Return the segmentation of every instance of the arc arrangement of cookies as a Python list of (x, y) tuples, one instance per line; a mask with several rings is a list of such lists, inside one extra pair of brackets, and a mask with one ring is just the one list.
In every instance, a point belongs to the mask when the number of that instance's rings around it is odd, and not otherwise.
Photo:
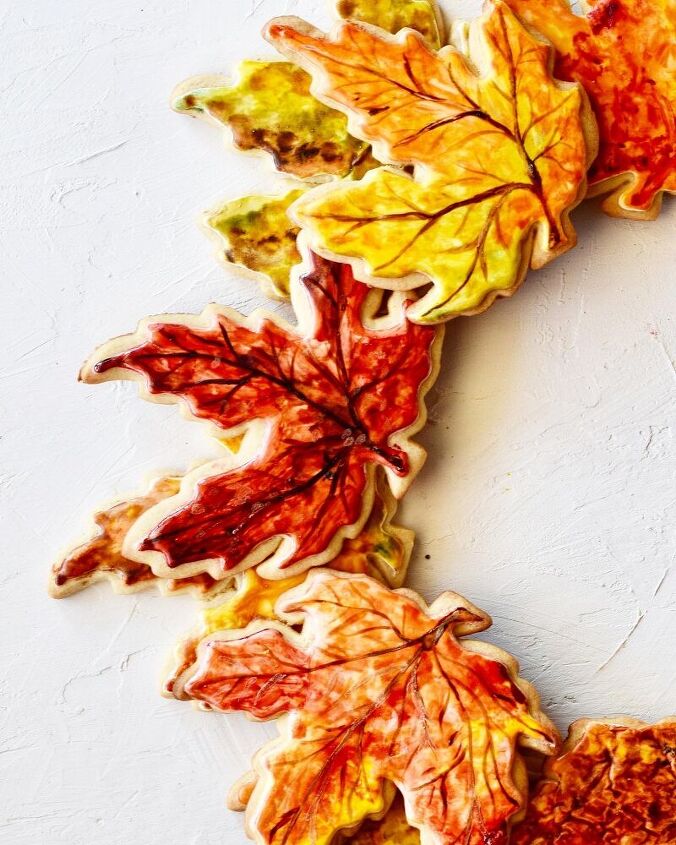
[(159, 476), (143, 493), (97, 512), (93, 534), (54, 565), (49, 588), (59, 598), (106, 578), (119, 593), (156, 585), (167, 593), (189, 591), (204, 600), (198, 627), (177, 648), (163, 692), (218, 712), (243, 711), (255, 719), (278, 719), (279, 737), (256, 753), (251, 772), (232, 787), (230, 806), (245, 812), (245, 833), (260, 845), (414, 845), (627, 845), (676, 843), (676, 717), (650, 725), (628, 717), (578, 720), (563, 743), (513, 656), (476, 637), (492, 624), (489, 615), (455, 592), (445, 592), (429, 605), (404, 585), (415, 535), (395, 522), (396, 509), (426, 458), (415, 437), (426, 422), (425, 396), (438, 374), (445, 321), (482, 312), (500, 298), (514, 294), (527, 275), (575, 246), (571, 212), (586, 197), (601, 196), (603, 212), (648, 221), (658, 216), (663, 193), (676, 191), (676, 11), (670, 0), (596, 0), (582, 17), (561, 0), (489, 0), (479, 18), (446, 26), (432, 0), (340, 0), (334, 29), (328, 34), (293, 16), (271, 20), (263, 35), (285, 60), (243, 61), (232, 78), (194, 77), (175, 91), (174, 108), (224, 126), (236, 148), (269, 157), (281, 175), (276, 193), (228, 201), (204, 217), (224, 259), (261, 282), (266, 295), (291, 301), (295, 325), (264, 311), (247, 316), (212, 304), (200, 315), (161, 315), (143, 320), (135, 332), (102, 345), (85, 364), (79, 376), (86, 384), (131, 378), (147, 400), (178, 404), (188, 418), (208, 421), (222, 455), (185, 473)]

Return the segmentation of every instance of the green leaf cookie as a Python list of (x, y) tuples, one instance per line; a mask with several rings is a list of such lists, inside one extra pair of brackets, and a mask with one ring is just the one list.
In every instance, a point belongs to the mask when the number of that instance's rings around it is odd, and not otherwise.
[(250, 196), (231, 201), (207, 216), (206, 223), (218, 236), (224, 248), (223, 256), (226, 261), (242, 266), (264, 277), (263, 285), (265, 294), (286, 300), (289, 296), (290, 269), (301, 261), (295, 240), (300, 229), (289, 218), (286, 212), (290, 205), (305, 192), (300, 188), (281, 197)]
[(366, 151), (369, 145), (350, 136), (347, 129), (347, 120), (343, 114), (320, 103), (310, 93), (310, 77), (306, 72), (288, 62), (245, 60), (238, 66), (235, 83), (230, 85), (221, 77), (213, 78), (198, 77), (184, 83), (175, 91), (172, 107), (177, 111), (207, 117), (231, 129), (234, 145), (241, 150), (263, 150), (271, 154), (277, 169), (300, 178), (311, 178), (325, 175), (346, 176)]
[(340, 18), (355, 20), (378, 26), (393, 34), (405, 28), (411, 28), (418, 31), (433, 48), (440, 49), (442, 42), (441, 21), (434, 2), (427, 0), (338, 0), (336, 8)]

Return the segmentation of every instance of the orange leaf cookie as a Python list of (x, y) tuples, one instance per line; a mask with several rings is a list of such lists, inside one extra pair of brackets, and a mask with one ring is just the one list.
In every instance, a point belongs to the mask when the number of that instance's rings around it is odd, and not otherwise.
[(610, 215), (652, 219), (659, 213), (663, 191), (676, 192), (676, 8), (672, 0), (590, 0), (587, 18), (580, 17), (572, 11), (567, 0), (504, 0), (524, 21), (549, 39), (557, 50), (555, 72), (560, 78), (580, 82), (588, 93), (599, 124), (599, 152), (589, 172), (590, 194), (610, 193), (602, 205)]
[(323, 255), (351, 264), (357, 277), (382, 288), (405, 289), (432, 284), (431, 289), (408, 309), (415, 322), (432, 323), (485, 310), (497, 296), (510, 296), (522, 281), (529, 266), (540, 267), (576, 243), (568, 213), (586, 193), (586, 171), (596, 149), (596, 125), (581, 87), (551, 77), (552, 49), (530, 35), (504, 3), (491, 0), (483, 17), (457, 29), (463, 52), (450, 45), (435, 53), (416, 32), (406, 30), (397, 37), (354, 22), (343, 23), (329, 37), (297, 18), (276, 18), (265, 31), (272, 44), (313, 76), (312, 92), (324, 102), (345, 112), (351, 133), (371, 143), (376, 158), (389, 164), (413, 166), (414, 175), (384, 167), (370, 171), (363, 180), (323, 185), (304, 194), (290, 209), (291, 216), (306, 230), (311, 248)]
[[(408, 822), (421, 831), (423, 845), (444, 842), (478, 845), (507, 843), (510, 819), (522, 806), (525, 772), (515, 747), (520, 742), (550, 754), (558, 744), (556, 732), (539, 710), (537, 697), (530, 686), (518, 678), (516, 661), (496, 647), (457, 639), (489, 627), (489, 617), (455, 593), (445, 593), (428, 608), (411, 590), (392, 591), (369, 577), (320, 570), (310, 573), (303, 584), (280, 598), (275, 611), (289, 625), (259, 623), (243, 631), (211, 635), (199, 647), (197, 664), (174, 685), (175, 693), (222, 711), (241, 710), (260, 720), (284, 715), (280, 738), (261, 750), (254, 761), (257, 777), (247, 808), (247, 829), (254, 841), (271, 845), (328, 845), (338, 831), (353, 832), (366, 818), (383, 816), (393, 798), (391, 783), (403, 794)], [(245, 798), (252, 781), (248, 777), (242, 785)], [(303, 624), (301, 635), (287, 626)]]
[(178, 579), (159, 579), (149, 566), (126, 556), (123, 551), (124, 540), (133, 523), (151, 507), (179, 492), (181, 480), (179, 476), (169, 476), (155, 481), (144, 495), (117, 503), (96, 513), (94, 519), (96, 530), (93, 536), (70, 552), (53, 567), (50, 583), (50, 592), (55, 597), (63, 597), (80, 590), (97, 581), (109, 580), (117, 592), (131, 592), (145, 588), (154, 583), (166, 592), (190, 591), (203, 595), (211, 591), (218, 582), (205, 573)]
[(546, 764), (543, 778), (529, 803), (526, 819), (514, 828), (512, 845), (666, 845), (676, 842), (676, 718), (650, 726), (629, 718), (607, 722), (584, 720), (574, 723), (561, 755)]

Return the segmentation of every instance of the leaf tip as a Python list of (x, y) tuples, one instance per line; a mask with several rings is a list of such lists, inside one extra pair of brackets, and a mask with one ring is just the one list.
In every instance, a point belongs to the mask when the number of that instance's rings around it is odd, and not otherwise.
[(182, 113), (201, 110), (194, 92), (190, 92), (172, 98), (171, 106), (174, 111)]
[(279, 41), (286, 41), (294, 30), (290, 23), (291, 18), (287, 17), (276, 17), (267, 23), (263, 30), (263, 37), (269, 42), (274, 44)]
[(173, 110), (179, 113), (186, 113), (195, 115), (204, 111), (204, 89), (209, 86), (206, 84), (215, 81), (204, 77), (191, 77), (175, 87), (171, 94), (170, 101), (170, 105)]
[(114, 356), (98, 361), (91, 365), (91, 371), (94, 376), (101, 375), (115, 368), (123, 366), (123, 362), (120, 356)]

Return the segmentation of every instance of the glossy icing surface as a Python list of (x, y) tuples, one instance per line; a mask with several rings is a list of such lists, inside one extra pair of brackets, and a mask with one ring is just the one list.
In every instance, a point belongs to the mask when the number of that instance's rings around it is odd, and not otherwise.
[(420, 832), (408, 823), (403, 802), (400, 796), (396, 796), (392, 805), (384, 817), (377, 821), (367, 821), (360, 829), (358, 833), (349, 840), (352, 845), (420, 845)]
[(565, 215), (583, 194), (586, 170), (595, 146), (594, 130), (581, 89), (556, 83), (549, 73), (550, 50), (526, 31), (509, 9), (498, 1), (488, 4), (486, 14), (466, 28), (464, 54), (450, 46), (435, 53), (412, 31), (395, 39), (350, 22), (328, 37), (298, 19), (281, 18), (267, 26), (267, 37), (279, 50), (312, 73), (316, 95), (349, 115), (351, 132), (372, 143), (375, 156), (385, 163), (414, 166), (414, 177), (388, 167), (372, 171), (360, 182), (319, 187), (300, 198), (292, 208), (291, 216), (308, 231), (311, 245), (328, 256), (352, 263), (359, 276), (383, 287), (402, 288), (432, 283), (434, 288), (409, 310), (409, 317), (420, 322), (435, 322), (484, 309), (499, 295), (513, 293), (529, 263), (537, 267), (574, 245), (575, 237)]
[(300, 638), (284, 626), (261, 627), (226, 637), (208, 637), (199, 649), (197, 665), (183, 686), (184, 694), (221, 711), (243, 710), (257, 718), (270, 719), (290, 712), (279, 740), (264, 748), (255, 759), (259, 777), (247, 807), (248, 825), (258, 842), (328, 844), (337, 831), (352, 828), (368, 815), (382, 812), (387, 800), (386, 780), (396, 784), (405, 796), (409, 820), (431, 838), (477, 845), (507, 843), (507, 823), (520, 804), (520, 793), (512, 778), (516, 742), (522, 737), (548, 754), (556, 745), (556, 733), (539, 712), (531, 691), (517, 681), (509, 656), (490, 646), (465, 648), (456, 637), (487, 628), (490, 619), (454, 593), (443, 594), (429, 610), (411, 591), (392, 592), (371, 578), (320, 571), (310, 574), (304, 584), (278, 601), (277, 610), (286, 621), (304, 623)]
[[(392, 523), (396, 504), (383, 479), (379, 476), (372, 510), (364, 527), (355, 539), (346, 539), (338, 555), (330, 561), (330, 568), (336, 571), (369, 575), (392, 587), (401, 585), (405, 577), (414, 541), (413, 532)], [(175, 681), (195, 662), (198, 643), (206, 636), (220, 631), (242, 629), (258, 619), (277, 620), (275, 606), (281, 595), (304, 581), (305, 574), (274, 580), (264, 579), (253, 568), (238, 576), (238, 586), (222, 600), (202, 610), (199, 628), (195, 634), (184, 641), (177, 648), (174, 661), (165, 681), (164, 690), (172, 694)]]
[[(57, 573), (57, 583), (64, 587), (83, 585), (89, 577), (97, 573), (106, 573), (118, 578), (125, 586), (132, 587), (158, 578), (149, 566), (126, 557), (120, 540), (135, 517), (156, 505), (152, 495), (148, 495), (145, 499), (137, 500), (120, 505), (118, 510), (113, 509), (98, 515), (103, 518), (98, 521), (102, 532), (100, 537), (95, 539), (88, 547), (84, 547), (77, 552), (69, 562), (72, 567), (71, 571)], [(446, 816), (454, 816), (448, 824), (460, 829), (459, 835), (471, 842), (493, 843), (505, 841), (509, 819), (507, 812), (508, 799), (512, 799), (512, 807), (516, 806), (517, 800), (521, 793), (519, 785), (514, 781), (511, 792), (509, 782), (496, 805), (495, 792), (491, 783), (486, 790), (483, 784), (479, 783), (478, 792), (482, 797), (472, 803), (468, 798), (463, 807), (453, 807), (453, 812), (449, 812), (446, 803), (446, 793), (443, 794), (443, 814), (435, 813), (429, 809), (434, 803), (430, 800), (417, 818), (425, 817), (420, 825), (427, 834), (434, 826), (447, 823)], [(343, 551), (335, 560), (335, 567), (351, 573), (367, 572), (378, 577), (384, 577), (386, 581), (399, 577), (408, 562), (405, 546), (400, 537), (395, 539), (394, 543), (389, 542), (397, 535), (389, 530), (387, 506), (379, 509), (378, 505), (384, 503), (376, 497), (376, 505), (372, 511), (369, 521), (362, 532), (353, 540), (348, 539), (343, 545)], [(237, 593), (222, 604), (208, 609), (203, 616), (205, 631), (223, 631), (247, 624), (251, 620), (263, 617), (274, 621), (277, 617), (276, 603), (286, 590), (303, 582), (304, 574), (296, 575), (275, 581), (263, 578), (254, 570), (250, 570), (242, 575)], [(401, 841), (418, 841), (418, 833), (405, 822), (399, 804), (395, 804), (394, 808), (386, 813), (380, 822), (368, 822), (359, 835), (379, 837), (374, 841)], [(496, 699), (506, 700), (503, 681), (510, 681), (515, 688), (512, 704), (518, 706), (532, 703), (515, 682), (515, 669), (508, 660), (502, 661), (493, 659), (493, 663), (502, 666), (502, 675), (499, 670), (493, 677), (489, 671), (484, 672), (489, 681), (484, 684), (489, 690), (485, 697), (492, 696), (494, 705)], [(369, 781), (372, 771), (364, 770), (357, 777), (363, 775), (367, 787), (365, 791), (357, 790), (357, 794), (348, 796), (346, 803), (350, 806), (346, 808), (339, 806), (334, 816), (328, 818), (328, 824), (342, 824), (345, 818), (349, 819), (363, 811), (365, 806), (375, 808), (373, 812), (380, 812), (376, 791), (368, 793)], [(293, 837), (298, 835), (302, 838), (297, 841), (316, 841), (316, 827), (313, 820), (311, 832), (303, 839), (303, 834), (298, 834), (298, 830), (311, 814), (312, 810), (308, 810), (304, 807), (297, 812), (294, 810), (291, 820), (285, 810), (275, 826), (264, 833), (269, 836), (272, 842), (278, 834), (279, 829), (283, 831), (284, 841), (293, 841)], [(135, 371), (149, 376), (149, 386), (153, 393), (152, 377), (160, 375), (164, 378), (170, 371), (173, 375), (173, 368), (170, 360), (176, 353), (180, 356), (187, 352), (191, 355), (203, 352), (201, 348), (186, 347), (185, 338), (177, 330), (172, 340), (177, 338), (178, 350), (174, 348), (165, 351), (164, 360), (159, 366), (157, 371), (147, 372), (144, 366)], [(419, 645), (422, 652), (435, 652), (437, 648), (436, 634), (439, 633), (440, 640), (445, 636), (446, 630), (438, 632), (436, 626), (415, 637), (412, 633), (408, 642), (415, 650)], [(298, 658), (298, 665), (302, 666), (302, 657), (297, 657), (302, 652), (296, 647), (295, 655), (290, 649), (285, 650), (287, 646), (298, 646), (294, 632), (274, 623), (270, 630), (282, 633), (285, 638), (284, 646), (279, 651), (282, 662), (287, 658), (292, 661)], [(390, 473), (404, 473), (392, 453), (387, 454), (383, 447), (378, 447), (377, 441), (368, 441), (367, 448), (375, 446), (381, 449), (376, 462), (387, 468)], [(190, 581), (204, 589), (214, 582), (210, 574), (204, 572), (184, 578), (171, 579), (170, 583), (179, 589)], [(257, 824), (264, 812), (261, 808), (260, 793), (264, 787), (261, 783), (257, 788), (252, 781), (251, 789), (258, 788), (258, 792), (254, 797), (254, 806), (252, 814)], [(263, 700), (275, 682), (284, 682), (285, 671), (278, 671), (273, 679), (268, 678), (267, 684), (262, 688)], [(469, 764), (473, 767), (475, 760), (472, 732), (476, 726), (476, 719), (470, 719), (469, 738)], [(418, 706), (420, 701), (427, 702), (418, 687), (417, 663), (414, 668), (415, 681), (411, 686), (415, 688), (414, 704)], [(357, 159), (357, 166), (352, 169), (352, 174), (356, 175), (362, 168), (370, 167), (368, 153)], [(338, 748), (337, 763), (343, 765), (349, 770), (352, 760), (342, 755), (342, 748)], [(491, 811), (500, 817), (496, 820), (491, 818), (487, 822), (482, 807), (492, 802)], [(615, 13), (611, 8), (599, 14), (600, 25), (607, 26), (606, 18), (612, 18)], [(228, 426), (223, 425), (226, 430), (224, 439), (239, 443), (242, 434), (232, 434)], [(191, 505), (191, 517), (202, 516), (206, 511), (199, 502), (195, 505)], [(370, 651), (368, 655), (361, 654), (356, 657), (346, 657), (345, 662), (349, 664), (362, 658), (381, 657)], [(257, 709), (261, 703), (257, 694), (252, 706), (242, 706), (246, 711), (258, 713)], [(480, 684), (473, 682), (466, 685), (465, 689), (469, 691), (470, 695), (476, 697), (476, 692)], [(180, 325), (188, 331), (196, 330), (195, 323), (187, 320)], [(317, 667), (320, 674), (327, 667), (323, 665), (315, 667), (313, 663), (309, 669), (305, 665), (302, 671), (313, 672)], [(482, 625), (483, 614), (477, 611), (475, 621), (466, 623), (472, 625)], [(234, 346), (229, 339), (229, 329), (225, 329), (227, 352), (231, 352)], [(281, 227), (284, 221), (285, 206), (277, 216), (276, 223)], [(401, 8), (422, 7), (425, 3), (401, 3)], [(246, 385), (238, 381), (228, 384), (237, 392)], [(313, 696), (313, 691), (308, 692), (307, 684), (303, 706), (309, 703)], [(399, 708), (398, 699), (393, 708), (397, 716), (405, 711), (404, 705)], [(422, 779), (421, 771), (411, 787), (416, 791)], [(470, 816), (463, 820), (462, 813), (471, 803), (472, 807)], [(267, 265), (274, 271), (276, 267), (276, 256), (272, 256)], [(414, 719), (419, 719), (421, 710), (410, 708)], [(323, 784), (319, 785), (323, 788), (317, 789), (319, 801), (324, 800)], [(194, 387), (201, 388), (207, 386), (207, 381), (194, 382)], [(384, 797), (383, 808), (387, 803), (389, 798), (386, 788), (380, 798)], [(237, 535), (244, 524), (237, 523), (232, 533)], [(530, 734), (531, 739), (538, 742), (538, 732), (534, 729)], [(500, 729), (491, 724), (488, 734), (498, 733)], [(272, 150), (272, 145), (267, 141), (261, 145), (257, 143), (252, 146), (261, 146)], [(359, 4), (341, 4), (352, 7), (354, 15), (358, 10)], [(166, 497), (163, 491), (154, 498), (158, 501), (163, 501)], [(449, 614), (449, 629), (453, 627), (457, 619), (450, 619), (453, 614)], [(294, 362), (288, 371), (283, 373), (284, 377), (294, 372)], [(171, 394), (175, 391), (164, 392), (160, 384), (158, 395)], [(192, 406), (194, 415), (200, 416), (200, 412), (194, 409), (200, 404), (198, 402)], [(247, 361), (244, 371), (251, 372), (251, 361)], [(283, 276), (285, 272), (283, 257), (279, 269)], [(272, 407), (275, 402), (262, 403), (264, 409)], [(540, 739), (544, 740), (546, 732), (546, 725), (540, 733)], [(390, 768), (386, 777), (391, 780), (395, 779)], [(515, 770), (513, 764), (509, 771), (509, 777), (513, 777)], [(223, 336), (223, 325), (218, 321), (219, 333)], [(288, 239), (287, 248), (294, 239), (295, 232)], [(325, 162), (330, 156), (323, 155), (327, 151), (322, 151), (321, 157)], [(240, 353), (235, 352), (236, 362), (239, 366), (241, 362), (238, 357)], [(504, 788), (498, 774), (497, 780), (499, 788)], [(285, 164), (283, 158), (277, 157), (278, 164)], [(226, 566), (221, 573), (227, 576), (229, 570)], [(280, 141), (279, 145), (282, 153), (287, 152)], [(243, 229), (237, 223), (237, 236)], [(287, 292), (281, 287), (278, 295), (283, 295)], [(403, 780), (400, 785), (404, 791), (407, 784)], [(429, 637), (434, 632), (434, 643), (430, 642)], [(512, 742), (512, 758), (515, 762), (518, 758), (514, 755)], [(104, 375), (109, 371), (103, 368), (99, 372)], [(372, 679), (368, 678), (364, 685), (365, 689)], [(247, 207), (244, 214), (249, 214), (252, 209)], [(459, 621), (458, 628), (464, 626), (465, 622)], [(186, 689), (191, 692), (192, 680)], [(241, 703), (238, 698), (235, 702), (238, 708)], [(291, 754), (291, 764), (297, 761)], [(310, 501), (310, 508), (314, 508), (315, 502)], [(219, 361), (213, 365), (218, 367), (223, 362)], [(499, 763), (494, 760), (495, 766), (499, 770)], [(438, 798), (437, 793), (433, 792), (433, 799)], [(507, 763), (504, 764), (504, 772), (508, 769)], [(409, 693), (407, 681), (405, 694)], [(324, 340), (320, 338), (318, 344), (323, 344)], [(275, 459), (278, 455), (273, 451), (272, 455)], [(512, 733), (519, 733), (519, 729), (514, 729)], [(484, 768), (481, 776), (487, 776)], [(221, 426), (221, 421), (217, 419), (216, 424)], [(270, 379), (271, 373), (267, 372), (266, 376)], [(327, 476), (333, 481), (331, 472)], [(196, 658), (194, 651), (190, 659)], [(406, 672), (412, 667), (406, 665)], [(143, 357), (151, 357), (154, 352)], [(372, 700), (368, 699), (369, 705), (373, 704)], [(424, 769), (424, 774), (428, 774), (428, 769)], [(392, 443), (388, 442), (386, 446), (391, 447)], [(297, 617), (293, 624), (298, 625)], [(382, 754), (381, 765), (385, 758)], [(228, 391), (228, 400), (232, 397)], [(201, 416), (206, 419), (210, 417), (206, 415)], [(286, 601), (282, 598), (282, 607)], [(391, 753), (393, 745), (390, 745), (389, 749)], [(423, 785), (429, 787), (426, 780)], [(352, 829), (349, 823), (346, 829)], [(241, 357), (248, 357), (248, 352)], [(173, 495), (174, 490), (166, 495)], [(365, 307), (366, 299), (361, 305)], [(312, 786), (317, 787), (316, 780)], [(304, 609), (299, 606), (298, 612)], [(413, 813), (410, 818), (416, 819)], [(249, 258), (253, 251), (249, 250)], [(299, 442), (296, 437), (295, 446)], [(380, 698), (378, 706), (383, 702)], [(312, 804), (313, 798), (307, 803)], [(272, 806), (271, 813), (276, 809)], [(242, 146), (249, 142), (245, 140)], [(248, 227), (253, 232), (253, 226)], [(174, 323), (169, 328), (175, 328)], [(270, 503), (266, 500), (264, 506)], [(186, 563), (192, 563), (189, 558)], [(232, 642), (227, 637), (225, 641)], [(656, 814), (651, 811), (651, 817)], [(260, 374), (254, 373), (255, 378)], [(383, 479), (382, 473), (378, 478)], [(336, 762), (331, 758), (330, 763)], [(295, 353), (291, 357), (295, 360)], [(301, 738), (305, 740), (305, 733)], [(297, 741), (301, 737), (296, 735)], [(361, 780), (357, 786), (361, 787)], [(504, 797), (504, 804), (500, 804)], [(528, 173), (532, 176), (530, 168)], [(299, 397), (294, 393), (295, 399)], [(524, 728), (523, 733), (528, 733)], [(423, 739), (429, 739), (428, 735)], [(477, 805), (479, 809), (475, 812)], [(279, 137), (275, 136), (278, 142)], [(208, 505), (213, 504), (213, 500)]]
[[(156, 481), (146, 494), (118, 503), (96, 513), (94, 517), (96, 532), (91, 538), (71, 551), (54, 566), (50, 588), (54, 596), (60, 597), (82, 589), (91, 583), (106, 578), (122, 591), (132, 591), (160, 581), (148, 565), (129, 558), (123, 551), (124, 538), (135, 521), (152, 506), (169, 497), (177, 494), (180, 488), (180, 478), (169, 476)], [(169, 592), (179, 592), (185, 590), (207, 593), (217, 584), (206, 572), (192, 576), (164, 580), (161, 586)]]
[(189, 501), (163, 519), (141, 543), (140, 550), (162, 552), (169, 567), (218, 558), (223, 574), (241, 563), (263, 543), (287, 536), (292, 539), (281, 560), (283, 568), (326, 551), (339, 529), (359, 522), (373, 486), (368, 468), (382, 466), (403, 479), (416, 472), (419, 456), (412, 464), (407, 447), (394, 436), (421, 423), (421, 391), (434, 369), (432, 349), (437, 334), (434, 329), (414, 326), (405, 319), (401, 302), (390, 316), (370, 327), (362, 321), (369, 288), (355, 281), (348, 267), (314, 258), (314, 267), (300, 282), (299, 302), (312, 314), (314, 326), (307, 336), (263, 317), (253, 329), (226, 311), (212, 311), (201, 326), (175, 322), (151, 322), (137, 334), (113, 343), (124, 350), (107, 358), (104, 346), (84, 376), (93, 380), (132, 372), (143, 379), (150, 394), (184, 401), (195, 417), (208, 420), (228, 432), (256, 420), (264, 422), (259, 448), (241, 467), (201, 478)]
[(435, 3), (428, 0), (337, 0), (336, 9), (341, 17), (375, 25), (391, 33), (395, 33), (407, 27), (419, 31), (431, 46), (437, 48), (441, 46), (443, 33), (442, 33)]
[(277, 169), (301, 178), (313, 177), (324, 174), (347, 175), (366, 150), (366, 144), (349, 136), (344, 116), (318, 102), (309, 92), (310, 79), (304, 71), (290, 63), (246, 60), (240, 64), (235, 85), (211, 84), (217, 79), (189, 80), (181, 86), (174, 100), (174, 108), (178, 111), (208, 116), (230, 129), (236, 146), (243, 150), (262, 150), (271, 154)]
[(557, 50), (555, 73), (561, 78), (580, 82), (588, 93), (599, 124), (599, 152), (589, 171), (590, 186), (602, 188), (607, 181), (627, 175), (617, 193), (618, 208), (647, 214), (657, 213), (656, 201), (661, 191), (676, 191), (676, 11), (671, 0), (593, 0), (586, 18), (575, 15), (566, 0), (506, 0), (509, 6), (553, 43)]

